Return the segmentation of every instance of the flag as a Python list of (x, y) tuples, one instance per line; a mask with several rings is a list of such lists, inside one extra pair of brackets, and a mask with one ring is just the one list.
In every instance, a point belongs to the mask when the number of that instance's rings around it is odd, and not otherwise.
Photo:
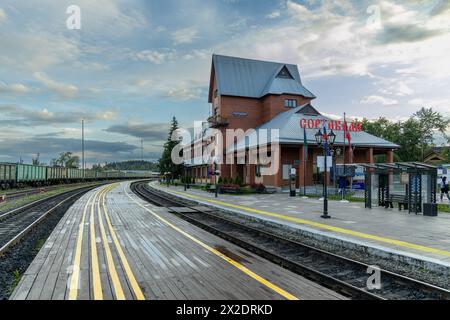
[(305, 162), (308, 161), (308, 143), (306, 129), (304, 126), (304, 133), (303, 131), (304, 137), (304, 160)]
[(328, 156), (330, 156), (331, 155), (329, 145), (329, 138), (326, 127), (326, 122), (324, 122), (323, 133), (323, 139), (325, 151), (325, 155)]
[(349, 129), (348, 131), (348, 126), (345, 120), (344, 122), (344, 135), (346, 140), (348, 140), (350, 151), (353, 152), (352, 146), (351, 143), (351, 135)]

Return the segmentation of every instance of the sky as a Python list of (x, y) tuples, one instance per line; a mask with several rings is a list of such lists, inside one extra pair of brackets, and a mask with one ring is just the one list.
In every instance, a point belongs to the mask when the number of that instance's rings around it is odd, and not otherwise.
[[(210, 112), (207, 99), (212, 53), (298, 64), (304, 86), (317, 96), (313, 106), (326, 114), (339, 117), (345, 112), (352, 117), (373, 119), (384, 116), (392, 120), (403, 120), (422, 107), (430, 107), (450, 117), (450, 0), (373, 0), (164, 0), (69, 0), (0, 0), (0, 162), (30, 161), (39, 154), (41, 161), (48, 162), (65, 150), (80, 155), (81, 119), (85, 118), (86, 160), (89, 164), (141, 158), (140, 139), (144, 139), (144, 158), (155, 161), (160, 155), (171, 118), (175, 115), (183, 127), (192, 127), (194, 121), (205, 120)], [(81, 12), (80, 29), (69, 29), (67, 7), (77, 5)]]

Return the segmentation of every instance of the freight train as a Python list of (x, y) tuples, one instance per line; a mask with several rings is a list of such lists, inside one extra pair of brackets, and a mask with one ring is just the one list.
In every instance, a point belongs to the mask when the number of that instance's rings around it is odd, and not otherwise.
[(0, 188), (3, 189), (13, 188), (27, 186), (38, 186), (65, 183), (71, 183), (85, 181), (105, 180), (128, 179), (149, 178), (156, 177), (154, 173), (150, 172), (107, 171), (96, 171), (88, 169), (84, 170), (84, 178), (82, 169), (43, 166), (24, 164), (0, 163)]

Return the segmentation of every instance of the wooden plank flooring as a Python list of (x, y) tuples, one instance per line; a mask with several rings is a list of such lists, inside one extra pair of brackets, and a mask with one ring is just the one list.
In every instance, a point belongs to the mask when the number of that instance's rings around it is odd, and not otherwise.
[[(85, 300), (94, 299), (94, 286), (101, 287), (101, 299), (117, 299), (122, 292), (125, 299), (137, 299), (143, 293), (143, 298), (151, 300), (160, 299), (202, 300), (215, 299), (283, 299), (287, 297), (279, 292), (285, 292), (299, 299), (343, 299), (343, 297), (319, 285), (290, 272), (247, 251), (235, 246), (188, 223), (167, 212), (164, 208), (156, 207), (141, 200), (130, 191), (128, 182), (100, 188), (88, 193), (73, 205), (62, 219), (28, 269), (10, 299), (55, 300), (69, 299), (71, 293), (78, 299)], [(93, 262), (90, 223), (92, 212), (94, 220), (95, 242), (100, 278), (96, 281)], [(80, 246), (81, 254), (79, 273), (74, 272), (77, 246)], [(77, 241), (85, 207), (87, 207), (81, 245)], [(104, 224), (107, 246), (103, 240), (100, 222)], [(232, 259), (234, 263), (219, 257), (220, 253)], [(250, 276), (249, 272), (263, 278), (265, 282)], [(72, 276), (76, 280), (78, 275), (78, 286), (73, 286)], [(248, 269), (247, 274), (235, 265)], [(113, 268), (118, 276), (114, 277)]]

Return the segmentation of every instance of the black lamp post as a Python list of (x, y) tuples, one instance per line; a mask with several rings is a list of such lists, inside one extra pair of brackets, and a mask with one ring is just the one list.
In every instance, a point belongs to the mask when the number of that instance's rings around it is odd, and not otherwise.
[(218, 158), (216, 157), (213, 158), (214, 168), (214, 173), (213, 171), (215, 186), (215, 196), (217, 199), (218, 195), (218, 187), (219, 187), (218, 183), (218, 179), (220, 175), (220, 171), (218, 169)]
[(323, 147), (324, 161), (323, 189), (324, 203), (323, 210), (323, 214), (321, 217), (325, 219), (329, 219), (330, 217), (328, 214), (328, 200), (327, 179), (328, 181), (327, 172), (328, 167), (327, 163), (328, 151), (330, 147), (332, 148), (335, 142), (336, 136), (332, 130), (328, 135), (326, 132), (326, 128), (324, 128), (324, 133), (320, 130), (315, 134), (316, 141), (319, 146)]

